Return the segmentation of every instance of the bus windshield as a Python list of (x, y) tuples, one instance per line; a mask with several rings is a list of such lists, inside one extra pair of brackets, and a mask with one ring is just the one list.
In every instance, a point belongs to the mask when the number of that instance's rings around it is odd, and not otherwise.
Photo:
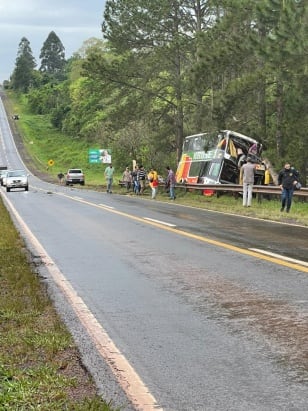
[(219, 142), (220, 137), (215, 133), (201, 133), (203, 134), (199, 134), (191, 136), (186, 137), (184, 141), (183, 148), (183, 152), (210, 151), (208, 150), (214, 149), (216, 148)]
[(263, 146), (255, 140), (242, 134), (228, 130), (224, 130), (219, 132), (209, 133), (204, 133), (188, 136), (184, 139), (182, 154), (176, 174), (177, 182), (198, 183), (206, 184), (229, 183), (237, 183), (240, 168), (242, 164), (249, 155), (256, 163), (261, 164), (260, 154)]

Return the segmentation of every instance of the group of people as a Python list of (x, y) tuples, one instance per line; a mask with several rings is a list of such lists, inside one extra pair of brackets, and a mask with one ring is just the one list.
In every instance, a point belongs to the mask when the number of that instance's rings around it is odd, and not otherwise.
[[(128, 193), (131, 189), (136, 195), (143, 195), (147, 182), (151, 189), (151, 198), (154, 199), (156, 198), (158, 192), (159, 180), (158, 174), (155, 168), (151, 167), (149, 172), (146, 171), (143, 165), (136, 165), (134, 169), (131, 171), (128, 166), (125, 169), (122, 176), (122, 180)], [(169, 192), (170, 199), (175, 200), (175, 189), (176, 179), (174, 171), (168, 166), (166, 168), (167, 172), (167, 176), (165, 181), (165, 185)], [(107, 187), (107, 193), (112, 193), (112, 189), (114, 172), (114, 167), (110, 163), (106, 168), (104, 174), (106, 179)]]
[[(132, 189), (136, 195), (142, 195), (146, 187), (146, 183), (148, 183), (151, 189), (151, 198), (155, 199), (158, 193), (159, 179), (158, 173), (154, 167), (150, 168), (149, 173), (145, 170), (143, 165), (136, 165), (133, 171), (130, 171), (129, 167), (126, 167), (124, 171), (122, 176), (122, 180), (125, 185), (127, 192), (128, 192)], [(165, 182), (166, 187), (169, 191), (170, 199), (175, 200), (175, 187), (176, 181), (175, 174), (171, 168), (168, 165), (166, 168), (167, 172), (167, 176)]]
[[(143, 194), (146, 187), (147, 173), (143, 165), (138, 166), (137, 164), (132, 172), (127, 166), (125, 169), (122, 176), (122, 181), (124, 184), (126, 188), (127, 192), (128, 192), (132, 189), (134, 193), (138, 195), (142, 195)], [(158, 180), (157, 176), (157, 172), (156, 175), (156, 179)], [(157, 184), (158, 186), (158, 182), (157, 180)], [(151, 171), (153, 170), (152, 168)]]
[[(151, 189), (151, 198), (155, 199), (157, 195), (159, 183), (158, 174), (153, 166), (148, 173), (145, 169), (143, 165), (136, 165), (133, 171), (126, 167), (122, 176), (122, 180), (128, 193), (132, 189), (136, 195), (143, 195), (147, 181)], [(281, 212), (285, 211), (289, 213), (292, 203), (293, 193), (299, 183), (299, 172), (288, 162), (286, 162), (283, 169), (279, 172), (278, 179), (278, 183), (282, 191), (281, 198)], [(247, 157), (247, 159), (240, 169), (240, 181), (243, 186), (243, 207), (250, 207), (252, 202), (252, 197), (255, 174), (257, 164), (253, 162), (251, 157)], [(167, 174), (165, 182), (165, 186), (168, 191), (171, 201), (176, 199), (175, 193), (176, 177), (174, 171), (168, 166), (166, 166)], [(107, 193), (112, 193), (112, 189), (114, 169), (111, 163), (105, 170), (105, 176), (107, 184)]]
[[(281, 197), (281, 207), (280, 211), (283, 212), (285, 209), (288, 214), (291, 207), (294, 190), (299, 186), (299, 172), (288, 162), (286, 162), (283, 169), (279, 171), (278, 178), (278, 184), (282, 190)], [(254, 182), (254, 177), (256, 165), (249, 156), (246, 161), (242, 166), (240, 172), (240, 180), (243, 185), (243, 207), (250, 207), (252, 200), (252, 194)]]

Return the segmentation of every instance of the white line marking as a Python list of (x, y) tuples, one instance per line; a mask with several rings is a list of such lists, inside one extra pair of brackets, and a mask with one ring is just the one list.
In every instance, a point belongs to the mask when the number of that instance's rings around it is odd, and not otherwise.
[(99, 353), (110, 367), (117, 380), (136, 410), (149, 411), (163, 411), (140, 377), (125, 357), (119, 350), (113, 342), (105, 330), (95, 317), (57, 266), (23, 220), (7, 196), (4, 196), (4, 200), (14, 215), (27, 239), (31, 242), (54, 281), (70, 303), (80, 321), (86, 329), (90, 337), (96, 346)]
[(146, 217), (143, 217), (143, 219), (157, 223), (171, 227), (176, 227), (176, 225), (169, 223), (154, 219)]
[(260, 253), (266, 255), (272, 256), (273, 257), (278, 258), (282, 260), (291, 262), (297, 264), (301, 265), (306, 266), (308, 267), (308, 263), (304, 261), (299, 260), (288, 257), (274, 253), (263, 250), (253, 248), (249, 248), (249, 250)]
[(114, 209), (114, 207), (106, 205), (107, 204), (97, 204), (101, 207), (102, 207), (110, 209)]

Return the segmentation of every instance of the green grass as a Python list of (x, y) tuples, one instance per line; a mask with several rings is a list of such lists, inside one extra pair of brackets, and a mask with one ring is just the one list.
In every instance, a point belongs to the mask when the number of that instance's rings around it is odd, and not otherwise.
[[(103, 173), (106, 166), (101, 164), (89, 164), (88, 159), (88, 150), (91, 148), (101, 148), (76, 137), (69, 137), (65, 135), (51, 126), (48, 115), (34, 115), (28, 112), (25, 99), (17, 99), (15, 95), (10, 95), (11, 99), (6, 102), (6, 108), (12, 113), (20, 113), (20, 119), (14, 122), (14, 125), (22, 136), (24, 144), (28, 152), (34, 160), (37, 169), (49, 173), (57, 182), (57, 175), (60, 171), (64, 172), (71, 168), (82, 168), (86, 175), (86, 183), (92, 185), (105, 184)], [(49, 160), (54, 160), (54, 166), (48, 166)], [(118, 175), (121, 176), (122, 172), (119, 171)]]
[[(11, 108), (12, 112), (22, 113), (20, 120), (17, 123), (29, 153), (36, 159), (41, 170), (46, 170), (47, 164), (49, 159), (53, 159), (55, 163), (54, 167), (49, 167), (48, 172), (57, 181), (57, 172), (64, 171), (71, 167), (82, 167), (86, 176), (86, 186), (96, 190), (101, 190), (105, 188), (105, 180), (103, 174), (105, 166), (101, 164), (88, 164), (88, 144), (78, 138), (72, 139), (51, 128), (49, 121), (48, 116), (38, 116), (27, 113), (27, 107), (21, 102), (15, 99), (10, 102), (15, 105)], [(194, 192), (185, 192), (181, 189), (177, 189), (177, 203), (191, 206), (243, 215), (270, 220), (301, 224), (308, 226), (308, 204), (300, 199), (295, 197), (294, 198), (290, 214), (284, 214), (280, 213), (280, 204), (279, 199), (268, 201), (264, 199), (260, 204), (254, 199), (252, 207), (248, 209), (242, 207), (241, 198), (230, 194), (224, 194), (218, 198), (215, 196), (211, 197), (201, 196), (200, 191)], [(114, 179), (114, 184), (113, 191), (119, 193), (125, 194), (125, 189), (118, 186), (117, 181), (122, 177), (122, 171), (117, 173)], [(168, 196), (160, 186), (159, 191), (158, 199), (164, 201), (168, 201)], [(145, 194), (149, 195), (149, 188)]]
[[(176, 203), (185, 206), (195, 207), (206, 210), (210, 210), (262, 219), (308, 226), (308, 203), (303, 201), (303, 199), (294, 197), (290, 213), (289, 214), (280, 212), (281, 205), (279, 197), (277, 198), (273, 195), (270, 201), (264, 198), (259, 202), (257, 198), (253, 198), (252, 206), (248, 208), (242, 206), (242, 197), (238, 194), (236, 197), (235, 193), (228, 193), (220, 194), (218, 198), (216, 195), (208, 197), (201, 194), (201, 190), (187, 191), (181, 188), (176, 188)], [(165, 192), (164, 187), (160, 186), (158, 192), (157, 201), (170, 201), (167, 193)], [(126, 195), (126, 189), (115, 186), (113, 192)], [(150, 188), (146, 188), (144, 198), (150, 198)], [(133, 195), (131, 192), (129, 195)]]
[(1, 199), (0, 200), (0, 222), (1, 226), (0, 249), (0, 400), (0, 410), (35, 410), (40, 409), (45, 411), (74, 410), (110, 411), (114, 409), (96, 394), (96, 387), (90, 376), (84, 370), (80, 364), (80, 356), (71, 336), (55, 311), (44, 286), (30, 265), (23, 242), (19, 236)]
[[(242, 200), (241, 196), (236, 197), (230, 193), (218, 196), (207, 197), (200, 194), (200, 192), (189, 192), (185, 193), (183, 189), (177, 189), (177, 197), (176, 202), (181, 204), (215, 211), (224, 212), (267, 220), (277, 221), (287, 223), (293, 223), (308, 226), (308, 203), (294, 197), (290, 213), (288, 214), (280, 212), (281, 203), (279, 198), (272, 197), (270, 201), (263, 198), (261, 202), (258, 202), (257, 198), (253, 198), (252, 206), (248, 208), (242, 206)], [(166, 194), (158, 195), (158, 199), (161, 199), (165, 200)]]

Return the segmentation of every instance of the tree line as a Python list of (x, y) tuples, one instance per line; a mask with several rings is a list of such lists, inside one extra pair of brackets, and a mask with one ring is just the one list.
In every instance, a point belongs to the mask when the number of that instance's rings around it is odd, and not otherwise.
[(157, 167), (169, 163), (175, 166), (180, 157), (184, 136), (201, 132), (225, 129), (241, 132), (262, 142), (265, 154), (277, 170), (287, 160), (294, 164), (305, 177), (308, 166), (308, 138), (306, 134), (308, 119), (308, 29), (308, 2), (303, 0), (182, 0), (106, 0), (102, 26), (103, 39), (89, 39), (70, 59), (66, 60), (62, 43), (55, 33), (51, 31), (40, 52), (41, 65), (37, 71), (29, 41), (23, 37), (19, 46), (14, 72), (6, 86), (25, 95), (31, 111), (38, 114), (49, 114), (52, 125), (62, 131), (69, 138), (83, 138), (92, 146), (112, 148), (115, 160), (122, 166), (131, 159)]

